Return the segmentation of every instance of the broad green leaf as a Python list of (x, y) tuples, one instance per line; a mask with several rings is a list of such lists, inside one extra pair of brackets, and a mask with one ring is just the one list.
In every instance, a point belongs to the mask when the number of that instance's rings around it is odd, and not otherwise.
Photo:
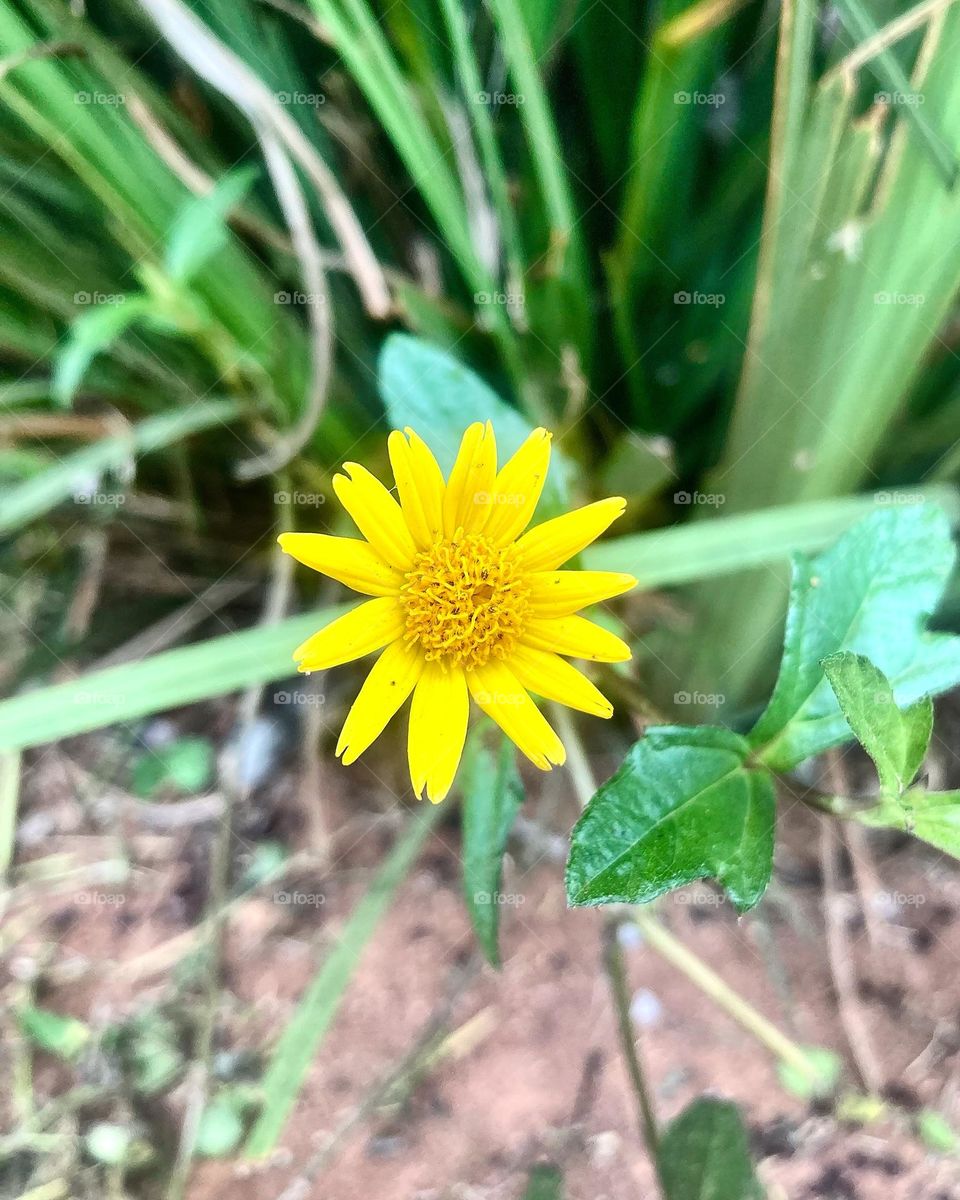
[(749, 1151), (748, 1136), (738, 1109), (733, 1103), (707, 1097), (694, 1100), (667, 1128), (660, 1142), (658, 1162), (665, 1200), (762, 1200), (763, 1192), (754, 1170)]
[(845, 649), (867, 657), (889, 679), (898, 706), (905, 707), (960, 682), (960, 638), (924, 631), (926, 619), (935, 610), (956, 556), (945, 513), (930, 504), (881, 509), (851, 528), (828, 550), (811, 560), (799, 554), (795, 559), (781, 668), (772, 698), (748, 739), (766, 764), (781, 771), (848, 738), (850, 730), (821, 665), (827, 657)]
[(51, 393), (58, 403), (65, 406), (69, 404), (94, 358), (113, 343), (136, 322), (142, 319), (152, 308), (153, 302), (149, 297), (140, 295), (128, 296), (120, 295), (111, 302), (98, 303), (73, 323), (55, 358)]
[(516, 769), (514, 748), (507, 738), (496, 732), (489, 748), (484, 742), (484, 734), (490, 726), (485, 722), (472, 731), (461, 770), (463, 883), (466, 902), (479, 943), (492, 966), (499, 966), (498, 930), (501, 900), (502, 859), (509, 833), (523, 799), (523, 787)]
[(566, 876), (567, 893), (570, 904), (641, 903), (700, 878), (715, 877), (723, 886), (741, 912), (757, 904), (770, 880), (774, 825), (774, 791), (768, 771), (748, 768), (745, 761), (750, 747), (741, 736), (719, 727), (654, 727), (632, 747), (620, 769), (595, 794), (574, 828)]
[(228, 243), (230, 235), (226, 220), (231, 209), (243, 199), (259, 173), (257, 167), (245, 167), (225, 175), (209, 193), (191, 198), (183, 206), (173, 222), (166, 247), (165, 262), (168, 275), (173, 279), (184, 282), (193, 278), (209, 259)]
[(889, 679), (864, 656), (843, 651), (823, 659), (823, 669), (851, 728), (876, 765), (882, 790), (889, 795), (897, 796), (909, 786), (920, 768), (932, 734), (933, 706), (929, 698), (922, 699), (902, 712), (898, 709)]
[[(464, 430), (473, 422), (491, 420), (497, 438), (498, 458), (501, 464), (516, 451), (533, 428), (520, 413), (506, 404), (483, 380), (448, 353), (412, 336), (398, 333), (387, 338), (379, 359), (379, 387), (390, 424), (396, 428), (412, 427), (431, 448), (445, 474), (451, 470)], [(566, 485), (564, 465), (555, 447), (537, 516), (566, 507)]]
[(875, 807), (855, 814), (856, 819), (867, 826), (893, 828), (909, 834), (956, 858), (960, 858), (960, 791), (928, 792), (921, 788), (909, 789), (899, 800), (886, 800)]
[(87, 1026), (75, 1018), (46, 1009), (30, 1006), (19, 1012), (19, 1022), (25, 1036), (40, 1049), (64, 1059), (74, 1059), (89, 1041), (91, 1035)]

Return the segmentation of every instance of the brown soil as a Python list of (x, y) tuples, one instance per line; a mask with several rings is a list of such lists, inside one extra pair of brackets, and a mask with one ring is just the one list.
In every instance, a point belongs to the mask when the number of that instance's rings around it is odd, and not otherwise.
[[(370, 943), (312, 1070), (278, 1152), (265, 1163), (213, 1159), (195, 1167), (186, 1190), (190, 1200), (322, 1197), (326, 1200), (505, 1200), (521, 1196), (531, 1166), (549, 1161), (563, 1170), (567, 1200), (630, 1200), (652, 1194), (652, 1180), (622, 1059), (600, 949), (601, 913), (566, 909), (562, 887), (562, 842), (548, 831), (570, 828), (576, 812), (561, 774), (534, 782), (502, 887), (518, 900), (502, 909), (503, 970), (479, 964), (460, 892), (455, 819), (440, 827)], [(847, 1125), (784, 1090), (769, 1054), (643, 942), (621, 932), (642, 1049), (662, 1120), (705, 1091), (733, 1098), (743, 1107), (769, 1196), (808, 1200), (960, 1200), (959, 1162), (926, 1149), (913, 1130), (911, 1112), (931, 1105), (957, 1125), (960, 1035), (956, 974), (960, 951), (960, 871), (955, 863), (915, 844), (873, 835), (863, 867), (877, 876), (864, 894), (864, 872), (843, 874), (839, 903), (847, 905), (846, 942), (853, 959), (856, 1016), (866, 1025), (890, 1103), (878, 1122)], [(162, 1000), (177, 983), (176, 970), (202, 907), (212, 824), (157, 834), (120, 821), (136, 871), (122, 887), (123, 904), (90, 900), (111, 886), (45, 890), (7, 959), (11, 988), (39, 963), (47, 974), (41, 1003), (103, 1027)], [(830, 1047), (845, 1056), (849, 1088), (858, 1086), (825, 949), (816, 814), (787, 802), (781, 818), (775, 881), (759, 909), (741, 920), (707, 883), (686, 889), (660, 904), (663, 921), (752, 1004), (799, 1042)], [(338, 830), (331, 869), (305, 868), (282, 887), (325, 897), (316, 907), (277, 903), (271, 887), (237, 905), (229, 924), (216, 1038), (217, 1051), (258, 1052), (268, 1050), (365, 887), (396, 827), (395, 814), (368, 811), (375, 778), (355, 769), (352, 800), (327, 795), (329, 828)], [(29, 773), (23, 815), (49, 814), (43, 849), (100, 863), (118, 842), (80, 809), (55, 754), (46, 752)], [(439, 1049), (406, 1089), (377, 1104), (378, 1089), (437, 1028)], [(168, 1128), (174, 1148), (188, 1090), (183, 1081), (140, 1116)], [(33, 1082), (38, 1104), (78, 1080), (54, 1061), (41, 1061)], [(244, 834), (237, 839), (237, 871), (258, 839)], [(308, 1164), (326, 1149), (323, 1165), (312, 1179)], [(269, 803), (290, 805), (290, 787)], [(158, 1194), (147, 1176), (141, 1194)]]

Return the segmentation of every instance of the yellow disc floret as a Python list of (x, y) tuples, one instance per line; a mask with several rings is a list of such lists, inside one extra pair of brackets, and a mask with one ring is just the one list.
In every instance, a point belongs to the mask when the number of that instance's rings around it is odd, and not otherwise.
[(510, 654), (523, 628), (528, 605), (529, 589), (515, 562), (511, 547), (497, 547), (481, 534), (464, 534), (459, 529), (453, 539), (440, 539), (431, 548), (417, 554), (401, 588), (401, 600), (405, 615), (405, 640), (419, 645), (426, 659), (471, 670), (492, 658), (503, 659)]

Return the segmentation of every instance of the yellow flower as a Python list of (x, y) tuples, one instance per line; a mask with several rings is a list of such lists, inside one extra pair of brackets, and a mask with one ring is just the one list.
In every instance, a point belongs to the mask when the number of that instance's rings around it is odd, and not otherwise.
[(348, 714), (335, 751), (349, 765), (375, 740), (412, 692), (407, 753), (414, 792), (437, 803), (447, 795), (456, 774), (466, 736), (470, 695), (538, 768), (546, 770), (565, 761), (564, 746), (527, 692), (606, 718), (613, 707), (590, 681), (561, 655), (606, 662), (627, 661), (631, 651), (620, 638), (575, 613), (579, 609), (630, 590), (637, 582), (630, 574), (557, 569), (600, 535), (625, 509), (623, 498), (605, 499), (527, 530), (545, 483), (552, 435), (537, 428), (498, 473), (494, 433), (489, 422), (468, 427), (447, 482), (427, 445), (410, 429), (389, 434), (388, 448), (399, 500), (363, 466), (348, 462), (333, 481), (335, 491), (365, 540), (292, 532), (278, 538), (283, 550), (302, 563), (372, 598), (315, 633), (293, 653), (301, 672), (320, 671), (381, 650)]

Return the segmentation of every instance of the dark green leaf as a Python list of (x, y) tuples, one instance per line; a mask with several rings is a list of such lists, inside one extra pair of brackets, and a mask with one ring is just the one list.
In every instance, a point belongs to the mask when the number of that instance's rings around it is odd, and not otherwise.
[(226, 220), (231, 209), (241, 201), (258, 175), (257, 167), (246, 167), (230, 173), (223, 177), (211, 192), (188, 200), (176, 217), (170, 231), (165, 258), (166, 271), (173, 280), (187, 281), (197, 274), (210, 258), (227, 244), (230, 236)]
[(960, 682), (960, 638), (925, 632), (926, 618), (935, 610), (956, 556), (945, 513), (930, 504), (881, 509), (854, 526), (830, 549), (813, 559), (796, 556), (780, 673), (771, 701), (749, 737), (765, 763), (782, 771), (849, 738), (849, 727), (821, 666), (825, 658), (845, 649), (864, 655), (889, 678), (898, 706), (907, 707), (925, 696), (938, 693)]
[(755, 1174), (750, 1156), (747, 1133), (737, 1108), (733, 1103), (710, 1098), (700, 1098), (687, 1107), (666, 1129), (659, 1147), (659, 1166), (665, 1200), (762, 1200), (763, 1191)]
[(888, 678), (863, 656), (844, 651), (827, 657), (821, 665), (851, 728), (876, 765), (882, 790), (889, 795), (898, 796), (909, 786), (920, 768), (932, 734), (933, 708), (930, 698), (924, 698), (902, 712), (898, 709)]
[(498, 935), (503, 855), (512, 825), (523, 799), (523, 787), (516, 769), (514, 748), (508, 739), (497, 732), (493, 736), (491, 749), (483, 742), (490, 725), (485, 722), (472, 731), (462, 767), (462, 794), (463, 880), (466, 902), (478, 941), (492, 965), (499, 965)]
[(523, 1200), (562, 1200), (563, 1192), (563, 1177), (559, 1168), (551, 1164), (538, 1164), (531, 1169), (523, 1196)]
[[(472, 422), (491, 420), (497, 439), (498, 457), (501, 464), (516, 451), (533, 428), (520, 413), (506, 404), (484, 381), (449, 354), (420, 339), (404, 334), (393, 334), (385, 342), (379, 361), (379, 386), (390, 424), (395, 428), (411, 427), (428, 443), (445, 474), (451, 469), (464, 431)], [(566, 484), (564, 466), (555, 448), (538, 513), (539, 517), (566, 508)]]
[(619, 771), (596, 792), (573, 831), (566, 878), (568, 901), (574, 905), (646, 902), (667, 891), (704, 877), (716, 877), (742, 912), (758, 902), (768, 883), (772, 861), (775, 793), (767, 770), (747, 767), (748, 743), (735, 733), (716, 727), (654, 727), (632, 747)]

